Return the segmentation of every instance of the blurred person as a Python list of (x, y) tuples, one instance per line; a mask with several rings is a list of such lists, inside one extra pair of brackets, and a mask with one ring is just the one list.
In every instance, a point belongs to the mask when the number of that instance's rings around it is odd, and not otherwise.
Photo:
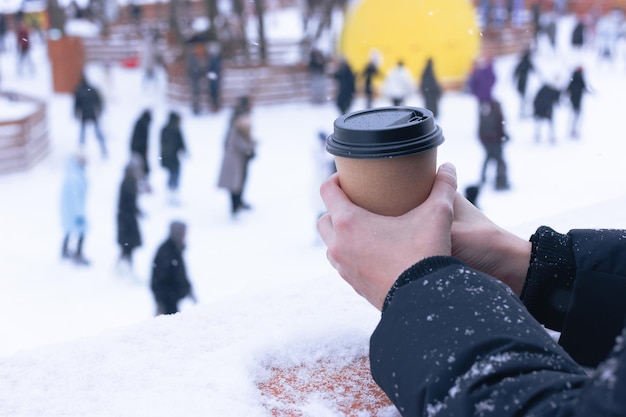
[(149, 130), (152, 117), (151, 109), (145, 109), (135, 122), (132, 133), (131, 138), (130, 151), (136, 153), (141, 157), (144, 174), (146, 179), (150, 171), (147, 155), (148, 154), (149, 136)]
[[(340, 188), (338, 176), (333, 176), (322, 185), (321, 193), (329, 212), (318, 221), (318, 229), (328, 248), (327, 257), (332, 265), (355, 290), (381, 312), (380, 320), (370, 339), (369, 351), (372, 376), (403, 416), (487, 416), (510, 417), (552, 416), (573, 417), (613, 417), (626, 415), (626, 332), (624, 318), (626, 314), (626, 249), (623, 230), (589, 229), (562, 234), (542, 225), (527, 241), (493, 223), (456, 191), (457, 180), (454, 166), (445, 163), (439, 169), (429, 198), (421, 205), (400, 217), (379, 216), (354, 205)], [(558, 342), (546, 331), (546, 327), (560, 333)]]
[(571, 43), (572, 47), (576, 50), (580, 50), (584, 47), (585, 41), (585, 25), (582, 17), (578, 16), (576, 18), (576, 23), (572, 32), (571, 39)]
[(207, 60), (205, 48), (201, 43), (190, 44), (190, 50), (188, 54), (187, 65), (187, 72), (189, 80), (192, 97), (192, 110), (195, 115), (200, 114), (200, 101), (204, 88), (204, 84), (207, 74), (206, 60)]
[(139, 208), (137, 202), (138, 195), (141, 191), (141, 184), (143, 172), (142, 161), (141, 157), (134, 153), (124, 169), (124, 175), (120, 187), (119, 192), (117, 216), (117, 241), (121, 250), (120, 256), (117, 264), (118, 272), (122, 274), (128, 274), (132, 272), (133, 257), (132, 257), (134, 250), (142, 245), (142, 239), (139, 227), (138, 218), (143, 216), (142, 212)]
[(337, 82), (336, 105), (341, 115), (348, 113), (351, 107), (356, 90), (355, 83), (355, 75), (350, 65), (345, 57), (341, 57), (339, 61), (338, 67), (334, 74), (334, 77)]
[(580, 120), (582, 104), (582, 100), (584, 93), (589, 93), (590, 91), (584, 76), (584, 72), (582, 67), (577, 67), (573, 72), (571, 76), (570, 81), (565, 91), (569, 96), (572, 109), (571, 124), (570, 134), (572, 138), (578, 138), (580, 134)]
[(102, 156), (107, 158), (107, 150), (104, 136), (99, 125), (99, 119), (103, 109), (103, 102), (99, 91), (96, 87), (89, 83), (85, 75), (86, 74), (82, 74), (78, 85), (74, 91), (74, 113), (76, 118), (80, 119), (80, 142), (81, 148), (85, 143), (85, 134), (86, 126), (88, 122), (92, 123), (97, 138), (100, 144)]
[(4, 12), (0, 12), (0, 53), (6, 51), (6, 42), (5, 38), (8, 30), (8, 21), (7, 16)]
[(326, 58), (321, 50), (314, 46), (310, 51), (309, 58), (308, 68), (310, 76), (311, 100), (313, 104), (320, 104), (326, 102)]
[(513, 74), (513, 79), (516, 80), (516, 89), (520, 98), (520, 117), (523, 117), (527, 114), (526, 109), (528, 105), (527, 90), (528, 82), (528, 78), (531, 72), (535, 70), (531, 57), (531, 51), (529, 47), (523, 53), (520, 60), (516, 65)]
[(187, 228), (185, 223), (178, 221), (172, 221), (169, 227), (169, 233), (166, 239), (159, 247), (152, 263), (151, 288), (156, 305), (156, 315), (166, 314), (174, 314), (179, 311), (178, 304), (184, 298), (189, 297), (195, 302), (196, 300), (188, 277), (184, 259), (182, 255), (185, 247), (186, 232)]
[[(61, 193), (61, 215), (64, 234), (62, 249), (62, 258), (67, 259), (72, 259), (76, 264), (83, 265), (89, 265), (89, 261), (83, 256), (83, 245), (87, 227), (86, 208), (86, 201), (88, 189), (88, 181), (86, 175), (85, 168), (88, 161), (83, 153), (78, 153), (71, 156), (67, 159)], [(76, 246), (74, 251), (70, 250), (69, 246), (71, 238), (76, 240)]]
[(496, 82), (496, 76), (493, 64), (493, 60), (491, 56), (481, 56), (475, 63), (468, 80), (468, 87), (470, 92), (475, 96), (478, 101), (479, 105), (484, 102), (488, 103), (492, 101), (492, 92)]
[(221, 94), (222, 72), (222, 58), (219, 44), (216, 43), (209, 46), (209, 51), (207, 72), (209, 93), (209, 104), (211, 111), (216, 112), (221, 109)]
[(169, 115), (167, 123), (162, 129), (160, 135), (160, 147), (161, 164), (168, 172), (167, 188), (169, 192), (169, 199), (171, 204), (178, 204), (178, 193), (180, 181), (180, 175), (181, 167), (180, 158), (181, 154), (187, 155), (187, 150), (180, 125), (181, 120), (179, 113), (172, 111)]
[(556, 143), (555, 129), (553, 119), (554, 107), (559, 102), (561, 93), (560, 90), (550, 83), (544, 83), (537, 93), (533, 101), (533, 113), (535, 121), (535, 139), (538, 143), (541, 139), (541, 135), (542, 125), (547, 124), (549, 131), (549, 140), (552, 144)]
[(140, 58), (141, 64), (144, 72), (143, 79), (143, 83), (145, 84), (149, 82), (156, 84), (156, 70), (160, 60), (159, 56), (159, 52), (157, 48), (158, 32), (156, 28), (149, 28), (143, 37), (143, 42)]
[(429, 58), (420, 78), (420, 90), (425, 102), (425, 107), (433, 113), (434, 117), (438, 117), (439, 101), (442, 95), (442, 90), (436, 77), (432, 58)]
[(366, 99), (366, 108), (370, 108), (373, 106), (373, 102), (375, 94), (374, 84), (373, 81), (380, 73), (378, 66), (379, 66), (379, 56), (376, 54), (371, 54), (370, 58), (367, 64), (362, 73), (364, 80), (364, 92)]
[(34, 74), (35, 69), (31, 54), (31, 42), (29, 29), (23, 18), (17, 19), (17, 26), (15, 30), (16, 37), (17, 57), (17, 71), (19, 75), (23, 75), (24, 67), (26, 66), (30, 74)]
[(244, 96), (239, 98), (231, 116), (224, 143), (224, 152), (218, 180), (218, 187), (225, 189), (230, 193), (231, 203), (231, 214), (234, 219), (242, 209), (247, 210), (252, 208), (243, 198), (248, 175), (248, 169), (249, 163), (256, 155), (256, 149), (257, 143), (252, 134), (252, 122), (251, 118), (252, 104), (248, 96)]
[(393, 106), (400, 106), (404, 104), (408, 96), (412, 95), (415, 84), (410, 72), (405, 66), (403, 61), (399, 60), (394, 68), (387, 73), (383, 82), (382, 90), (384, 95), (390, 100)]
[(503, 113), (500, 102), (494, 99), (489, 103), (482, 103), (480, 106), (479, 129), (478, 134), (481, 144), (485, 151), (485, 157), (481, 173), (481, 184), (486, 183), (486, 174), (489, 163), (492, 161), (496, 163), (495, 190), (506, 190), (510, 188), (507, 171), (507, 165), (504, 158), (503, 148), (509, 137), (505, 130), (505, 125)]

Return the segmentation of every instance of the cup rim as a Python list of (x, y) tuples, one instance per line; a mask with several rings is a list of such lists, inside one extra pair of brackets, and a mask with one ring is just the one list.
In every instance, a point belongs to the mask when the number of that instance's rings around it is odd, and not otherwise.
[[(406, 106), (391, 106), (360, 110), (346, 114), (336, 119), (334, 123), (334, 131), (327, 139), (326, 150), (336, 156), (365, 159), (386, 158), (405, 156), (427, 151), (443, 143), (444, 139), (441, 128), (435, 124), (433, 112), (425, 108)], [(375, 125), (381, 123), (380, 127)]]

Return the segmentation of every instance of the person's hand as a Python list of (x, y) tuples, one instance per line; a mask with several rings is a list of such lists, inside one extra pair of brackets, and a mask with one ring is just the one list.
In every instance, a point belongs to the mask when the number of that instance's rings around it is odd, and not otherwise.
[(429, 198), (421, 205), (402, 216), (390, 217), (374, 214), (353, 204), (340, 187), (338, 175), (333, 175), (321, 185), (321, 196), (329, 212), (318, 219), (318, 229), (322, 238), (328, 247), (327, 256), (331, 264), (348, 283), (362, 296), (381, 311), (387, 293), (400, 274), (410, 266), (423, 259), (431, 256), (451, 254), (451, 227), (454, 215), (453, 208), (456, 192), (456, 174), (454, 166), (450, 164), (444, 164), (440, 168)]
[(469, 201), (461, 195), (457, 193), (454, 203), (454, 221), (452, 225), (452, 255), (458, 258), (469, 266), (499, 279), (509, 285), (516, 294), (520, 295), (523, 287), (530, 261), (531, 243), (499, 227), (489, 219)]

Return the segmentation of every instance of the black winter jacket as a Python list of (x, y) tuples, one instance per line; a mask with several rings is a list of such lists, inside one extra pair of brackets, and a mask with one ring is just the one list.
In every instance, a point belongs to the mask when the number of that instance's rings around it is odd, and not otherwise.
[(185, 265), (181, 250), (180, 250), (172, 238), (168, 238), (159, 248), (155, 256), (153, 264), (151, 282), (151, 287), (154, 297), (157, 302), (177, 302), (191, 293), (191, 285), (188, 279)]
[[(433, 257), (417, 263), (400, 276), (388, 295), (381, 320), (370, 341), (370, 358), (373, 377), (404, 416), (495, 416), (499, 417), (564, 416), (626, 416), (626, 352), (622, 336), (611, 353), (611, 348), (624, 323), (626, 284), (626, 234), (622, 231), (582, 230), (561, 235), (548, 228), (540, 228), (532, 238), (533, 252), (526, 285), (522, 295), (525, 305), (501, 281), (469, 268), (453, 257)], [(560, 346), (545, 330), (537, 320), (561, 331)], [(581, 365), (596, 365), (605, 357), (609, 358), (590, 375)]]

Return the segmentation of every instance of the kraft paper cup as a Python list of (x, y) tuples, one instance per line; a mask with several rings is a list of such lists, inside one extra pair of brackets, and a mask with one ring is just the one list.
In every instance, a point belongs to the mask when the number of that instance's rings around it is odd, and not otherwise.
[(430, 194), (436, 173), (437, 155), (437, 148), (444, 140), (441, 128), (435, 124), (433, 113), (424, 108), (412, 107), (383, 107), (350, 113), (335, 119), (334, 130), (327, 140), (327, 151), (334, 155), (341, 187), (351, 200), (355, 204), (377, 214), (392, 216), (402, 215), (421, 204)]

